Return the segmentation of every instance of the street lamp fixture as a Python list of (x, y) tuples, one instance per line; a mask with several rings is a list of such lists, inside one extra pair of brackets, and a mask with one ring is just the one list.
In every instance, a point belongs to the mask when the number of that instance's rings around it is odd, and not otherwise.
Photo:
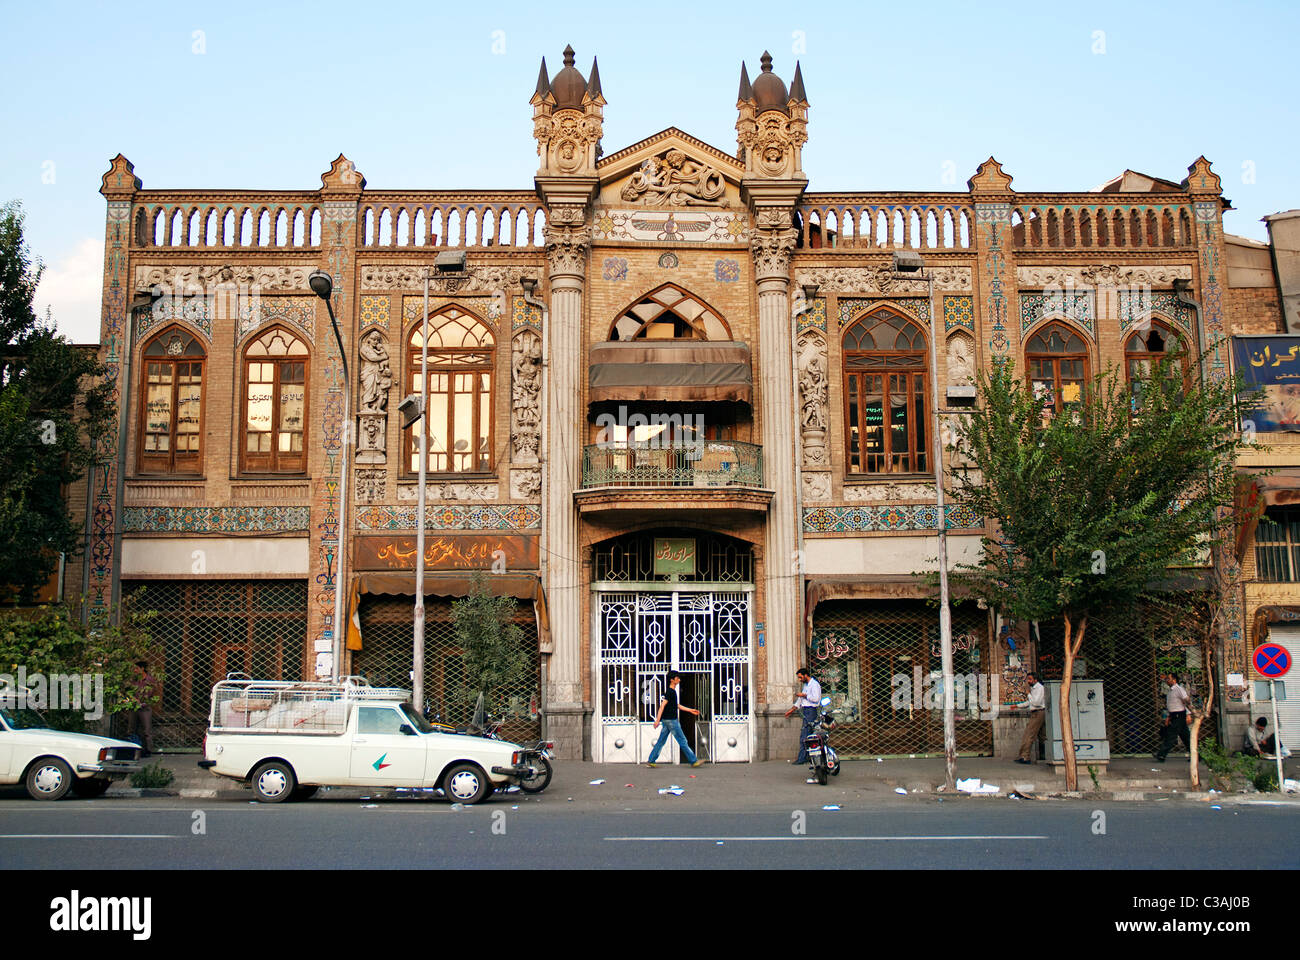
[[(948, 578), (946, 515), (944, 489), (944, 464), (940, 409), (936, 382), (932, 391), (932, 445), (936, 484), (936, 492), (940, 610), (941, 665), (943, 678), (943, 713), (945, 762), (947, 786), (952, 790), (955, 786), (956, 745), (955, 740), (955, 703), (950, 598)], [(940, 314), (935, 310), (933, 272), (928, 270), (925, 275), (930, 306), (931, 328), (929, 339), (932, 378), (937, 381), (937, 344)], [(892, 264), (895, 274), (917, 274), (924, 268), (924, 259), (914, 251), (894, 251)]]
[(317, 269), (308, 276), (308, 284), (312, 292), (325, 301), (342, 364), (344, 393), (343, 430), (338, 512), (338, 554), (335, 572), (335, 593), (332, 638), (332, 673), (336, 677), (341, 675), (343, 639), (346, 634), (343, 609), (343, 597), (348, 524), (347, 519), (347, 485), (349, 470), (349, 451), (352, 440), (351, 414), (350, 410), (351, 388), (347, 358), (331, 299), (333, 287), (332, 279), (328, 273)]

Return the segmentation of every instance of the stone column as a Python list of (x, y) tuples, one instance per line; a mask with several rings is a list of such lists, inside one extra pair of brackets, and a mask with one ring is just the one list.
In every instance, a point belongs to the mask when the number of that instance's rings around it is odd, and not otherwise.
[(581, 551), (574, 495), (579, 486), (582, 426), (582, 298), (589, 240), (582, 207), (552, 207), (547, 234), (550, 296), (546, 390), (548, 422), (544, 426), (546, 488), (542, 506), (546, 519), (547, 596), (554, 649), (550, 662), (547, 712), (548, 736), (555, 744), (557, 757), (568, 759), (583, 758), (583, 721), (585, 712), (582, 679), (583, 644), (581, 631), (582, 577)]
[(767, 704), (779, 714), (793, 697), (794, 673), (801, 664), (801, 633), (798, 615), (802, 577), (796, 575), (795, 556), (798, 548), (797, 483), (796, 407), (789, 303), (790, 259), (796, 236), (787, 210), (761, 212), (758, 225), (774, 227), (760, 231), (752, 242), (758, 301), (760, 405), (765, 485), (775, 491), (767, 516), (765, 581), (767, 672)]

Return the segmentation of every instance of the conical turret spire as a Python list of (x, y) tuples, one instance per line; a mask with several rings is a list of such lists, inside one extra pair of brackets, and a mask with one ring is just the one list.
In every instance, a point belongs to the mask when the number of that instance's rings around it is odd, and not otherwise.
[(597, 58), (593, 57), (593, 63), (586, 91), (586, 95), (589, 100), (596, 101), (605, 102), (603, 98), (598, 68)]
[(795, 74), (790, 89), (790, 100), (796, 102), (807, 102), (800, 64), (797, 60)]
[(748, 76), (746, 64), (743, 60), (742, 65), (738, 96), (738, 100), (745, 101), (752, 99), (752, 91), (750, 81)]
[(534, 98), (544, 98), (550, 94), (550, 84), (545, 59), (543, 55), (541, 62)]

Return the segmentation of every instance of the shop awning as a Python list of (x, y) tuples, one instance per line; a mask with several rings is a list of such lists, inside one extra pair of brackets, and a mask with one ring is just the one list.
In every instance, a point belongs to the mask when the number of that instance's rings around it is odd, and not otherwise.
[(1240, 559), (1243, 555), (1246, 544), (1252, 538), (1264, 509), (1268, 507), (1300, 503), (1300, 468), (1292, 467), (1278, 469), (1266, 474), (1245, 470), (1239, 472), (1234, 507), (1236, 522), (1236, 556)]
[[(539, 647), (542, 652), (551, 652), (548, 614), (545, 592), (539, 576), (530, 574), (498, 574), (484, 576), (483, 584), (492, 596), (506, 596), (533, 602), (537, 618)], [(360, 650), (362, 641), (355, 615), (362, 594), (408, 596), (415, 597), (415, 573), (411, 572), (362, 573), (354, 575), (348, 621), (353, 624), (348, 636), (348, 649)], [(466, 573), (426, 573), (424, 579), (424, 596), (449, 597), (468, 597), (472, 587), (472, 576)]]
[(651, 401), (696, 402), (721, 401), (752, 402), (752, 370), (749, 346), (735, 342), (672, 341), (637, 340), (594, 344), (590, 351), (590, 402), (615, 401)]
[[(805, 644), (811, 643), (814, 613), (820, 603), (831, 600), (891, 600), (931, 598), (937, 594), (937, 587), (932, 587), (922, 575), (883, 575), (868, 577), (860, 575), (848, 575), (839, 577), (832, 576), (809, 579), (806, 587), (805, 610)], [(969, 592), (955, 587), (951, 592), (954, 598), (964, 596)]]

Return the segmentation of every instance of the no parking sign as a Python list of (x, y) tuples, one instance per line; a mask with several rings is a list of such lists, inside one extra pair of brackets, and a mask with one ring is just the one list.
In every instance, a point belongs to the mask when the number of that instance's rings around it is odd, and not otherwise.
[(1288, 672), (1291, 666), (1291, 657), (1289, 651), (1284, 647), (1276, 643), (1269, 642), (1258, 645), (1253, 652), (1252, 659), (1254, 666), (1258, 673), (1271, 680), (1280, 678)]

